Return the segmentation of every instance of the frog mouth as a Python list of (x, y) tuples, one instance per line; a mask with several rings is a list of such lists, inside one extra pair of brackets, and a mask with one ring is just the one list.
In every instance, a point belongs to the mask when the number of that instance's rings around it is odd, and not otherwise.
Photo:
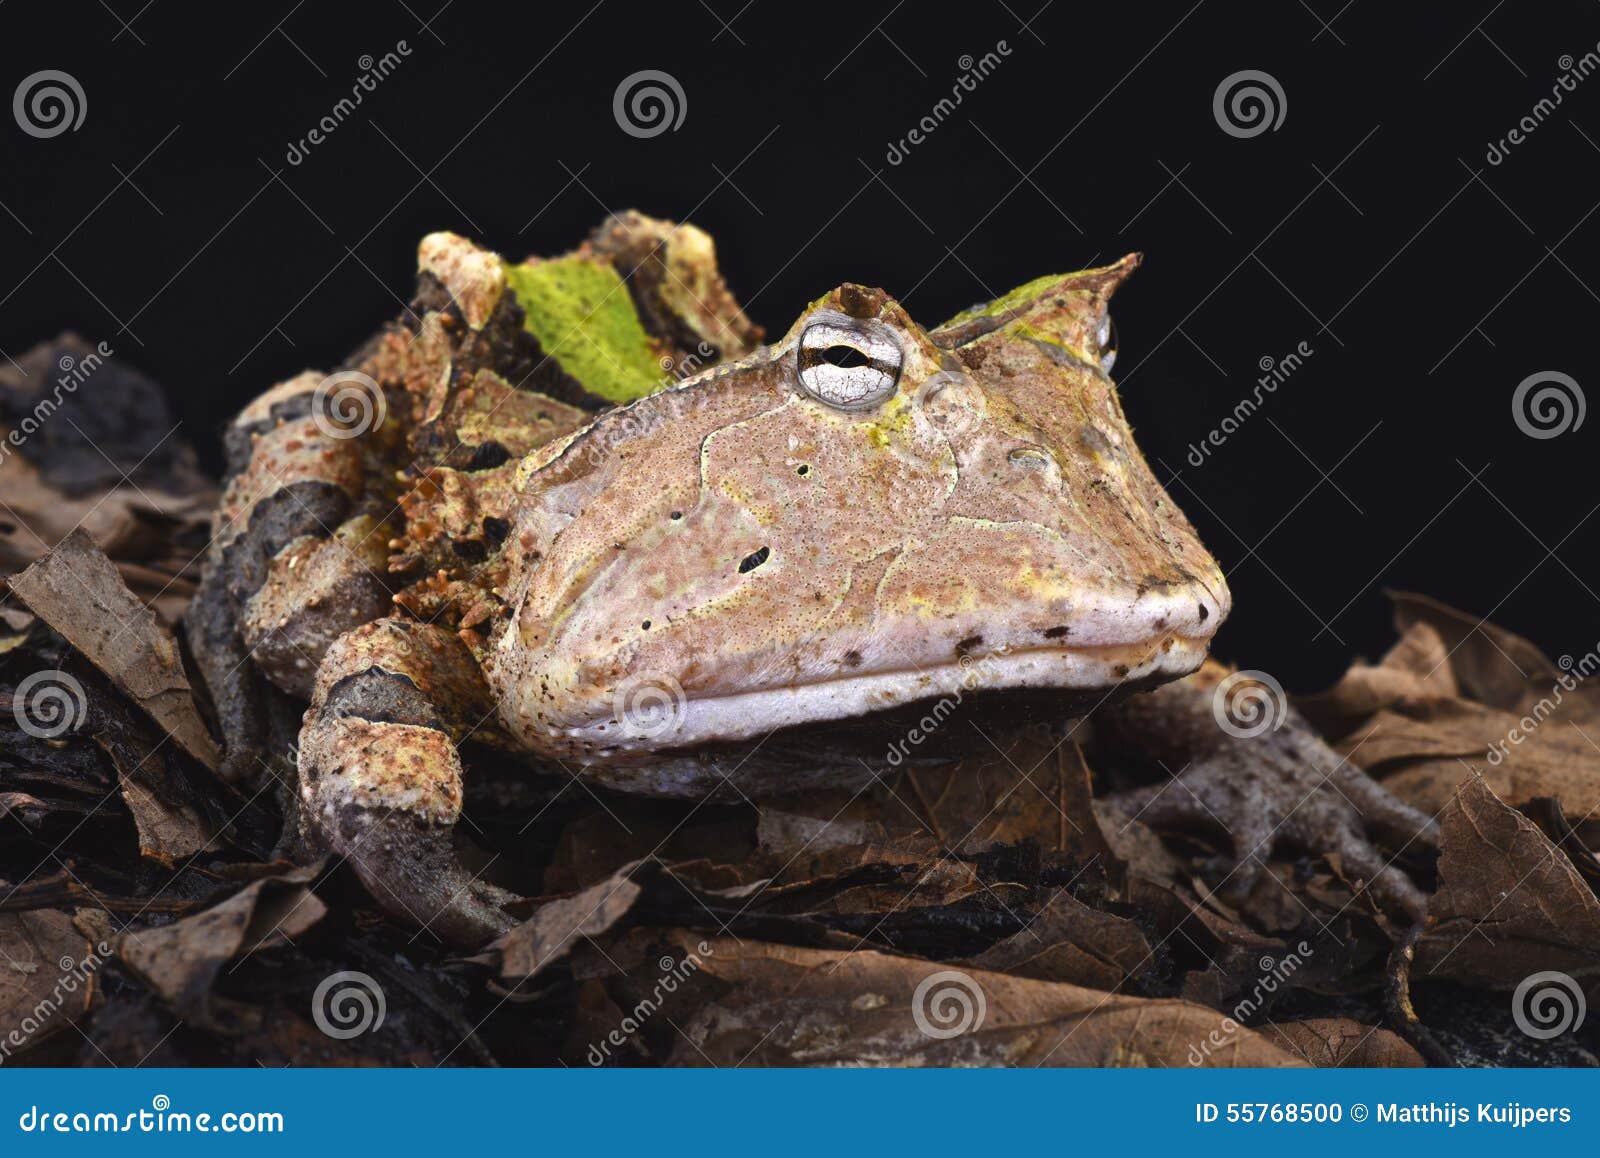
[(942, 702), (951, 710), (968, 698), (995, 691), (1061, 692), (1064, 714), (1080, 714), (1122, 691), (1159, 684), (1192, 672), (1204, 661), (1211, 638), (1169, 634), (1138, 643), (1100, 646), (1041, 646), (967, 655), (934, 665), (867, 672), (850, 671), (819, 680), (705, 696), (658, 696), (651, 710), (634, 721), (613, 716), (579, 726), (567, 735), (587, 742), (594, 757), (624, 762), (659, 758), (663, 752), (758, 739), (789, 728), (870, 716), (930, 700), (936, 715)]

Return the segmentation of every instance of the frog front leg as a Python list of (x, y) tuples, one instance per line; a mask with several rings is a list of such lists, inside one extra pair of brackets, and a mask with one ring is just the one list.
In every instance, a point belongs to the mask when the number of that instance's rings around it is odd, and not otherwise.
[(462, 766), (457, 746), (469, 736), (492, 741), (498, 733), (492, 699), (474, 658), (457, 636), (438, 627), (401, 618), (384, 618), (350, 631), (335, 642), (319, 668), (300, 743), (299, 764), (302, 817), (334, 853), (347, 859), (376, 901), (389, 912), (454, 944), (478, 945), (515, 924), (500, 906), (516, 897), (468, 873), (457, 858), (452, 837), (462, 809)]
[(1285, 844), (1319, 855), (1338, 855), (1345, 877), (1363, 884), (1383, 907), (1419, 921), (1426, 910), (1426, 896), (1386, 852), (1423, 851), (1437, 846), (1437, 825), (1432, 818), (1392, 795), (1358, 766), (1332, 749), (1293, 707), (1262, 695), (1253, 705), (1263, 711), (1242, 722), (1229, 718), (1228, 689), (1240, 687), (1240, 677), (1210, 660), (1194, 675), (1095, 713), (1095, 741), (1108, 743), (1117, 754), (1161, 763), (1171, 778), (1111, 798), (1120, 812), (1155, 828), (1221, 828), (1231, 843), (1234, 857), (1218, 891), (1238, 901), (1248, 894), (1270, 852)]

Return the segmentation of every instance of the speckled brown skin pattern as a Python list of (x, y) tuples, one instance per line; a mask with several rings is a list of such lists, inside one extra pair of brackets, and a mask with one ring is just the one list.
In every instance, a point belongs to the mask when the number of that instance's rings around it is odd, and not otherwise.
[[(612, 787), (659, 794), (705, 793), (738, 766), (743, 790), (768, 793), (812, 786), (834, 769), (745, 758), (772, 733), (974, 690), (1051, 688), (1078, 699), (1179, 677), (1197, 667), (1230, 602), (1223, 574), (1141, 459), (1108, 375), (1107, 300), (1138, 259), (1038, 283), (936, 331), (924, 330), (882, 291), (846, 284), (812, 305), (783, 339), (765, 348), (720, 280), (705, 235), (629, 214), (606, 224), (584, 250), (616, 263), (644, 325), (675, 368), (703, 356), (714, 369), (597, 418), (578, 403), (593, 401), (526, 332), (499, 260), (455, 236), (433, 235), (420, 247), (421, 291), (408, 317), (375, 337), (350, 363), (381, 388), (385, 423), (338, 411), (313, 372), (276, 387), (244, 411), (230, 433), (231, 474), (205, 583), (190, 616), (190, 639), (216, 702), (234, 776), (248, 772), (256, 673), (310, 703), (299, 747), (300, 799), (307, 830), (347, 858), (384, 906), (452, 941), (475, 943), (509, 926), (504, 894), (461, 869), (450, 839), (460, 812), (463, 739), (560, 762)], [(818, 324), (869, 351), (873, 369), (836, 392), (807, 336)], [(642, 687), (658, 708), (640, 724), (630, 700)]]

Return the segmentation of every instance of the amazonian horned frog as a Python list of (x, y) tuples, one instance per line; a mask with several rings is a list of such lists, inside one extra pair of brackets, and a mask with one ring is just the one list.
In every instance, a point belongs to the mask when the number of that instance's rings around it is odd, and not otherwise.
[(853, 719), (970, 686), (975, 664), (986, 688), (1052, 689), (1081, 701), (1182, 676), (1198, 667), (1231, 602), (1222, 572), (1140, 457), (1112, 385), (1107, 300), (1139, 260), (1036, 281), (930, 331), (883, 291), (847, 283), (810, 304), (781, 339), (765, 346), (718, 275), (709, 238), (697, 230), (630, 214), (613, 219), (573, 255), (514, 266), (452, 234), (423, 240), (417, 301), (336, 374), (308, 373), (274, 387), (240, 414), (229, 434), (231, 472), (202, 591), (190, 613), (189, 635), (222, 721), (232, 775), (247, 774), (260, 709), (255, 672), (309, 703), (299, 747), (300, 800), (308, 828), (351, 860), (379, 901), (450, 939), (472, 943), (508, 926), (504, 893), (466, 874), (450, 841), (462, 804), (460, 745), (465, 738), (554, 763), (611, 788), (666, 795), (700, 794), (729, 778), (748, 794), (805, 788), (836, 774), (825, 759), (745, 759), (772, 733)]

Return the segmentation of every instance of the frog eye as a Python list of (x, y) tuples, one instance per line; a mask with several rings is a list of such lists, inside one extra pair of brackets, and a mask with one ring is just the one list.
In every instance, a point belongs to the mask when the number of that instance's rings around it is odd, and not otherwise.
[(858, 410), (875, 406), (894, 392), (903, 363), (903, 353), (889, 328), (878, 322), (842, 318), (813, 321), (802, 333), (797, 356), (800, 381), (805, 391), (828, 405), (843, 410)]

